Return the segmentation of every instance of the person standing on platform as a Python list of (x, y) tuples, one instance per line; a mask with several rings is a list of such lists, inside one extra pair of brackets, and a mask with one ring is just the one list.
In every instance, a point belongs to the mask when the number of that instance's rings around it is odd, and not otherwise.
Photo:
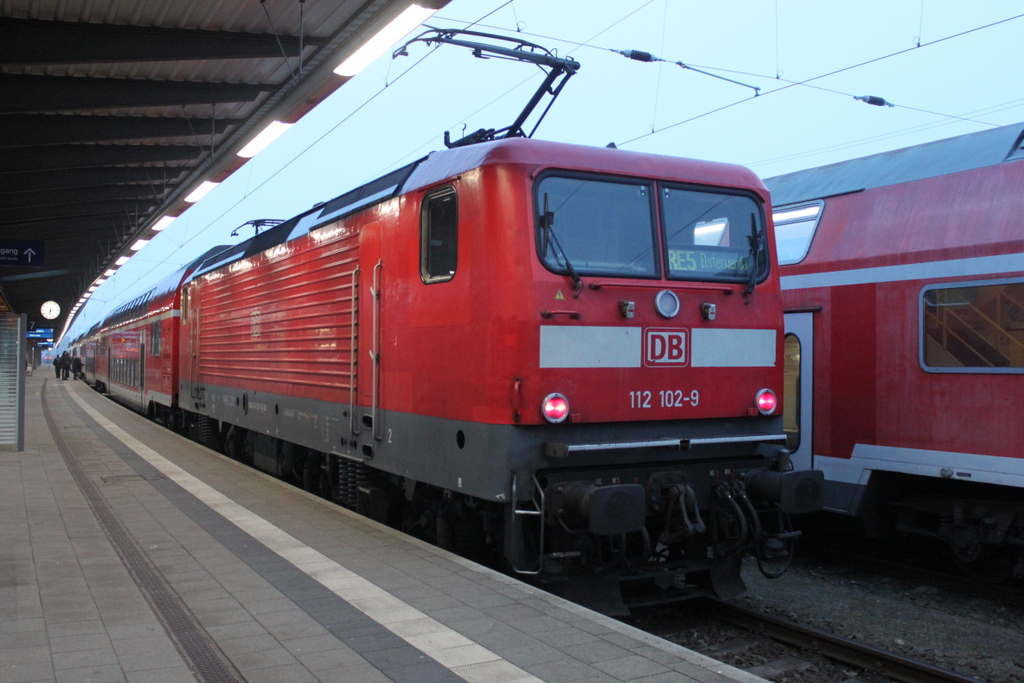
[(80, 356), (74, 355), (71, 361), (71, 366), (72, 374), (74, 379), (82, 379), (82, 362)]
[(60, 379), (61, 373), (61, 356), (55, 356), (52, 361), (55, 371), (56, 379)]
[(71, 366), (71, 358), (69, 353), (66, 350), (61, 357), (61, 378), (64, 382), (67, 380), (70, 372)]

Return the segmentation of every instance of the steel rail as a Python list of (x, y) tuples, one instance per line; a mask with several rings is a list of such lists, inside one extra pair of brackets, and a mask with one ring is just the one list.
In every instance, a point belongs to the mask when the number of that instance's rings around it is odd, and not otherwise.
[(901, 560), (877, 557), (858, 550), (817, 546), (813, 552), (845, 567), (850, 567), (867, 572), (886, 576), (909, 582), (921, 584), (963, 595), (986, 599), (1005, 605), (1024, 609), (1024, 584), (1019, 580), (994, 584), (982, 582), (965, 575), (943, 570), (916, 566)]
[(877, 671), (905, 683), (978, 683), (978, 679), (860, 642), (808, 627), (777, 617), (765, 614), (709, 598), (712, 613), (724, 622), (759, 633), (795, 646), (812, 650), (839, 661), (873, 671)]

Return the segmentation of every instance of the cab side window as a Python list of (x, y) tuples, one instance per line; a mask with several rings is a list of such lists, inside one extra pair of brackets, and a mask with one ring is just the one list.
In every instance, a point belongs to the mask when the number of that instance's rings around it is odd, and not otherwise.
[(457, 193), (453, 187), (446, 187), (429, 194), (424, 198), (421, 219), (421, 276), (424, 283), (446, 282), (453, 278), (457, 269), (458, 253), (458, 224)]

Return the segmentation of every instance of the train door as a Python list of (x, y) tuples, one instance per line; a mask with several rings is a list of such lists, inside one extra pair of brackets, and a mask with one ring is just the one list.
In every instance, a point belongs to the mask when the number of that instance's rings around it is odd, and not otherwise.
[(787, 436), (787, 447), (790, 451), (795, 470), (813, 469), (812, 436), (813, 418), (813, 312), (785, 313), (785, 332), (784, 349), (785, 369), (784, 392), (784, 430)]
[(140, 329), (139, 333), (140, 337), (139, 349), (138, 374), (139, 372), (138, 381), (141, 405), (145, 408), (145, 394), (146, 352), (146, 333), (145, 329)]
[(364, 427), (369, 430), (375, 440), (381, 440), (383, 432), (382, 417), (380, 412), (381, 396), (381, 376), (382, 304), (384, 281), (384, 268), (381, 245), (381, 227), (379, 221), (375, 220), (364, 224), (360, 230), (359, 260), (360, 264), (358, 313), (359, 319), (359, 339), (357, 344), (360, 353), (355, 368), (358, 373), (358, 389), (359, 403), (363, 406), (370, 405), (370, 412), (363, 411), (361, 424), (357, 424), (354, 431), (360, 432)]
[(200, 319), (198, 307), (195, 306), (195, 285), (191, 283), (183, 289), (181, 309), (181, 324), (186, 327), (185, 331), (188, 336), (187, 355), (185, 359), (185, 367), (181, 369), (188, 385), (190, 410), (200, 408), (202, 401), (199, 388), (199, 337)]

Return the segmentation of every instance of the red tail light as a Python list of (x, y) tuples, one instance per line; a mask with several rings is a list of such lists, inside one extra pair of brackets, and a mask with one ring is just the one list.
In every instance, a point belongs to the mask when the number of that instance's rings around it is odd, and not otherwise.
[(764, 415), (769, 415), (774, 412), (778, 404), (778, 400), (776, 394), (769, 389), (762, 389), (756, 394), (755, 401), (758, 411)]
[(567, 399), (562, 395), (558, 393), (552, 393), (543, 400), (541, 407), (541, 411), (546, 420), (552, 423), (559, 423), (565, 420), (569, 413), (569, 404)]

